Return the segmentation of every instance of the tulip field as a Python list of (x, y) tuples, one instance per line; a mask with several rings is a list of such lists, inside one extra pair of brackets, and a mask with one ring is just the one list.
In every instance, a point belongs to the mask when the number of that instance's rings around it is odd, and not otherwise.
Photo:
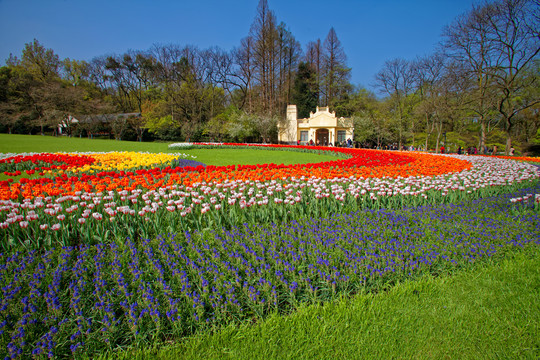
[(495, 259), (513, 250), (540, 245), (540, 175), (538, 158), (449, 155), (342, 148), (235, 144), (189, 144), (189, 149), (256, 149), (297, 152), (334, 155), (336, 160), (309, 164), (206, 165), (187, 153), (186, 145), (171, 145), (168, 153), (113, 152), (0, 154), (0, 357), (9, 359), (40, 358), (72, 358), (178, 341), (197, 332), (209, 331), (231, 323), (252, 322), (274, 313), (287, 314), (302, 304), (323, 302), (364, 291), (382, 291), (400, 280), (457, 269), (485, 259)]

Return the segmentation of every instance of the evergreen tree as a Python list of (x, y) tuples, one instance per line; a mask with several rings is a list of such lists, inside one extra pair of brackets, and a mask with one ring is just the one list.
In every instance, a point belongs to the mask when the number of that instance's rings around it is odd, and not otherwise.
[(299, 65), (297, 74), (294, 83), (292, 99), (297, 106), (298, 116), (300, 118), (308, 118), (310, 111), (314, 110), (318, 103), (318, 97), (316, 79), (316, 74), (313, 68), (308, 64), (302, 61)]

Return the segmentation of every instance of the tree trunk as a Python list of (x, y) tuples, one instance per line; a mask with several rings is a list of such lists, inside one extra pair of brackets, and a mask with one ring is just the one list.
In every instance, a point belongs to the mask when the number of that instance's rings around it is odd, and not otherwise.
[(483, 118), (481, 118), (480, 121), (481, 121), (480, 126), (480, 133), (478, 147), (478, 151), (482, 153), (485, 145), (486, 135), (486, 126), (485, 122)]
[(441, 133), (442, 135), (442, 120), (441, 120), (438, 127), (437, 128), (437, 138), (436, 142), (435, 153), (440, 153), (440, 148), (439, 148)]
[(402, 151), (401, 150), (402, 146), (402, 123), (400, 118), (399, 134), (398, 150)]
[(512, 143), (511, 136), (508, 132), (507, 134), (506, 145), (505, 151), (505, 155), (508, 156), (511, 148), (512, 147)]
[[(508, 156), (511, 148), (512, 147), (511, 132), (514, 125), (512, 121), (512, 117), (511, 115), (509, 116), (504, 116), (506, 117), (505, 122), (505, 130), (507, 135), (505, 151), (505, 155)], [(512, 110), (511, 108), (512, 112), (509, 113), (512, 114), (513, 109)]]
[(423, 150), (428, 151), (428, 141), (431, 134), (433, 130), (433, 125), (432, 128), (430, 131), (428, 131), (429, 127), (429, 118), (428, 114), (425, 115), (426, 121), (426, 132), (425, 149)]

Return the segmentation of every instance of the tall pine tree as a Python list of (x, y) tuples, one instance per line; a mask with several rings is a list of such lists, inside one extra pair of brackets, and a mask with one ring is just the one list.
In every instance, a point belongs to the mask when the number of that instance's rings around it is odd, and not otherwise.
[(297, 74), (294, 83), (292, 101), (297, 105), (298, 117), (301, 118), (308, 118), (310, 111), (314, 110), (318, 103), (318, 97), (316, 79), (316, 72), (308, 63), (302, 62), (299, 65)]

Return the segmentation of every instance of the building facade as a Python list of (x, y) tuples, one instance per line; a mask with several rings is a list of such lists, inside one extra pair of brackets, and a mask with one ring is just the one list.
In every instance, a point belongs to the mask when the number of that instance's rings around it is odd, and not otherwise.
[(337, 118), (334, 112), (330, 112), (327, 107), (317, 107), (315, 113), (310, 112), (310, 117), (305, 119), (297, 119), (297, 109), (296, 105), (288, 105), (286, 120), (282, 123), (278, 124), (278, 139), (280, 143), (295, 144), (299, 143), (302, 145), (312, 144), (322, 146), (330, 145), (334, 146), (338, 143), (342, 143), (348, 140), (353, 140), (354, 132), (353, 121), (349, 118)]

